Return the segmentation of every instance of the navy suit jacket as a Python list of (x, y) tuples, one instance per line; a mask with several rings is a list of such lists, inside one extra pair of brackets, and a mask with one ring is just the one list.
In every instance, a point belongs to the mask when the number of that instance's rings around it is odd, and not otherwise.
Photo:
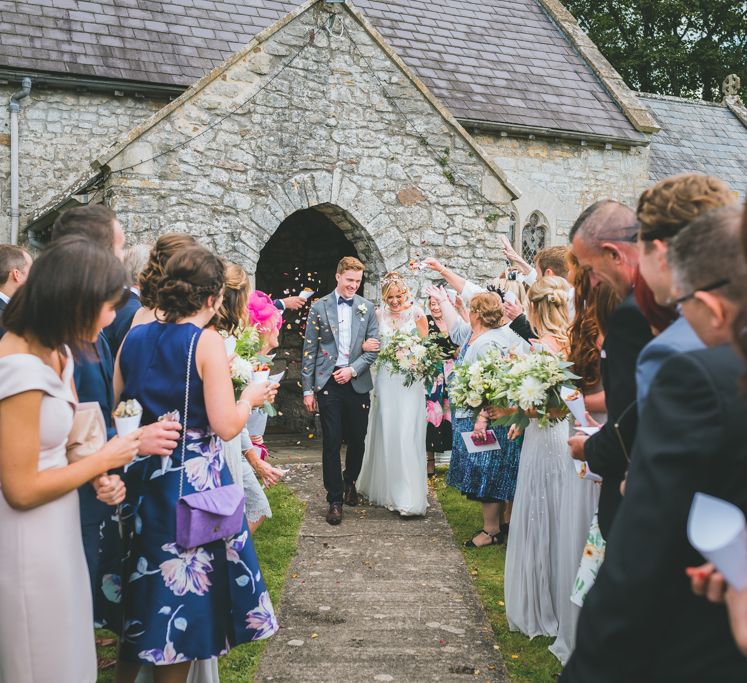
[(102, 331), (106, 338), (110, 348), (112, 357), (116, 358), (119, 349), (131, 326), (135, 314), (142, 305), (138, 294), (129, 290), (129, 295), (128, 300), (124, 306), (118, 310), (114, 321)]
[(74, 379), (79, 402), (98, 402), (101, 408), (107, 428), (107, 435), (109, 439), (116, 435), (112, 417), (113, 405), (113, 365), (112, 354), (107, 341), (102, 332), (95, 345), (95, 349), (98, 359), (89, 359), (84, 357), (76, 360), (74, 372)]
[(747, 397), (739, 385), (746, 365), (728, 345), (673, 355), (661, 367), (652, 384), (636, 438), (625, 494), (609, 536), (604, 561), (581, 611), (577, 627), (576, 648), (561, 677), (560, 683), (739, 683), (747, 681), (747, 659), (735, 648), (725, 605), (716, 605), (693, 594), (684, 568), (702, 564), (705, 560), (692, 548), (687, 537), (688, 514), (696, 491), (723, 498), (747, 512)]

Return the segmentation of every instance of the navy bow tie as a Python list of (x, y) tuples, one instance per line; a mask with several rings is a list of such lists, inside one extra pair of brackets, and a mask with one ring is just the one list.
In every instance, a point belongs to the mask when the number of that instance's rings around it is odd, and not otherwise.
[(338, 296), (338, 306), (344, 304), (345, 304), (352, 307), (353, 303), (353, 299), (346, 299), (341, 296)]

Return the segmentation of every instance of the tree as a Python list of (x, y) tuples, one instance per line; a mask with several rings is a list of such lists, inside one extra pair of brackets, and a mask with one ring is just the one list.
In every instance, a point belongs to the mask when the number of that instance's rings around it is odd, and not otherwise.
[(743, 98), (747, 103), (747, 1), (739, 0), (565, 0), (565, 5), (574, 15), (581, 26), (631, 87), (644, 92), (698, 98), (712, 101), (721, 100), (721, 84), (727, 75), (734, 73), (741, 77)]

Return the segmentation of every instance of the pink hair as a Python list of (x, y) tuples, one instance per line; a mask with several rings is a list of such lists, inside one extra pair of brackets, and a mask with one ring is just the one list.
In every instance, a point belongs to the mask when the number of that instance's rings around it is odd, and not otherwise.
[(247, 305), (247, 311), (249, 318), (250, 324), (257, 328), (261, 333), (267, 333), (273, 331), (273, 329), (280, 329), (282, 325), (282, 314), (280, 310), (276, 308), (272, 299), (262, 291), (254, 290), (249, 297)]

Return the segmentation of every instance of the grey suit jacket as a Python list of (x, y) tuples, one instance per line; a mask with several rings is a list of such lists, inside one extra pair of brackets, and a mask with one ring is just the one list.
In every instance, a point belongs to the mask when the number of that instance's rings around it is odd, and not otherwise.
[[(302, 386), (304, 392), (312, 391), (318, 392), (326, 385), (333, 373), (338, 360), (338, 338), (337, 295), (335, 291), (314, 302), (311, 308), (307, 322), (304, 343), (302, 369)], [(351, 382), (353, 389), (358, 393), (368, 393), (373, 387), (370, 368), (378, 353), (362, 351), (362, 344), (367, 338), (379, 338), (377, 318), (374, 304), (360, 296), (355, 295), (352, 307), (351, 338), (349, 364), (354, 370), (356, 375)], [(365, 313), (360, 309), (365, 306)]]

